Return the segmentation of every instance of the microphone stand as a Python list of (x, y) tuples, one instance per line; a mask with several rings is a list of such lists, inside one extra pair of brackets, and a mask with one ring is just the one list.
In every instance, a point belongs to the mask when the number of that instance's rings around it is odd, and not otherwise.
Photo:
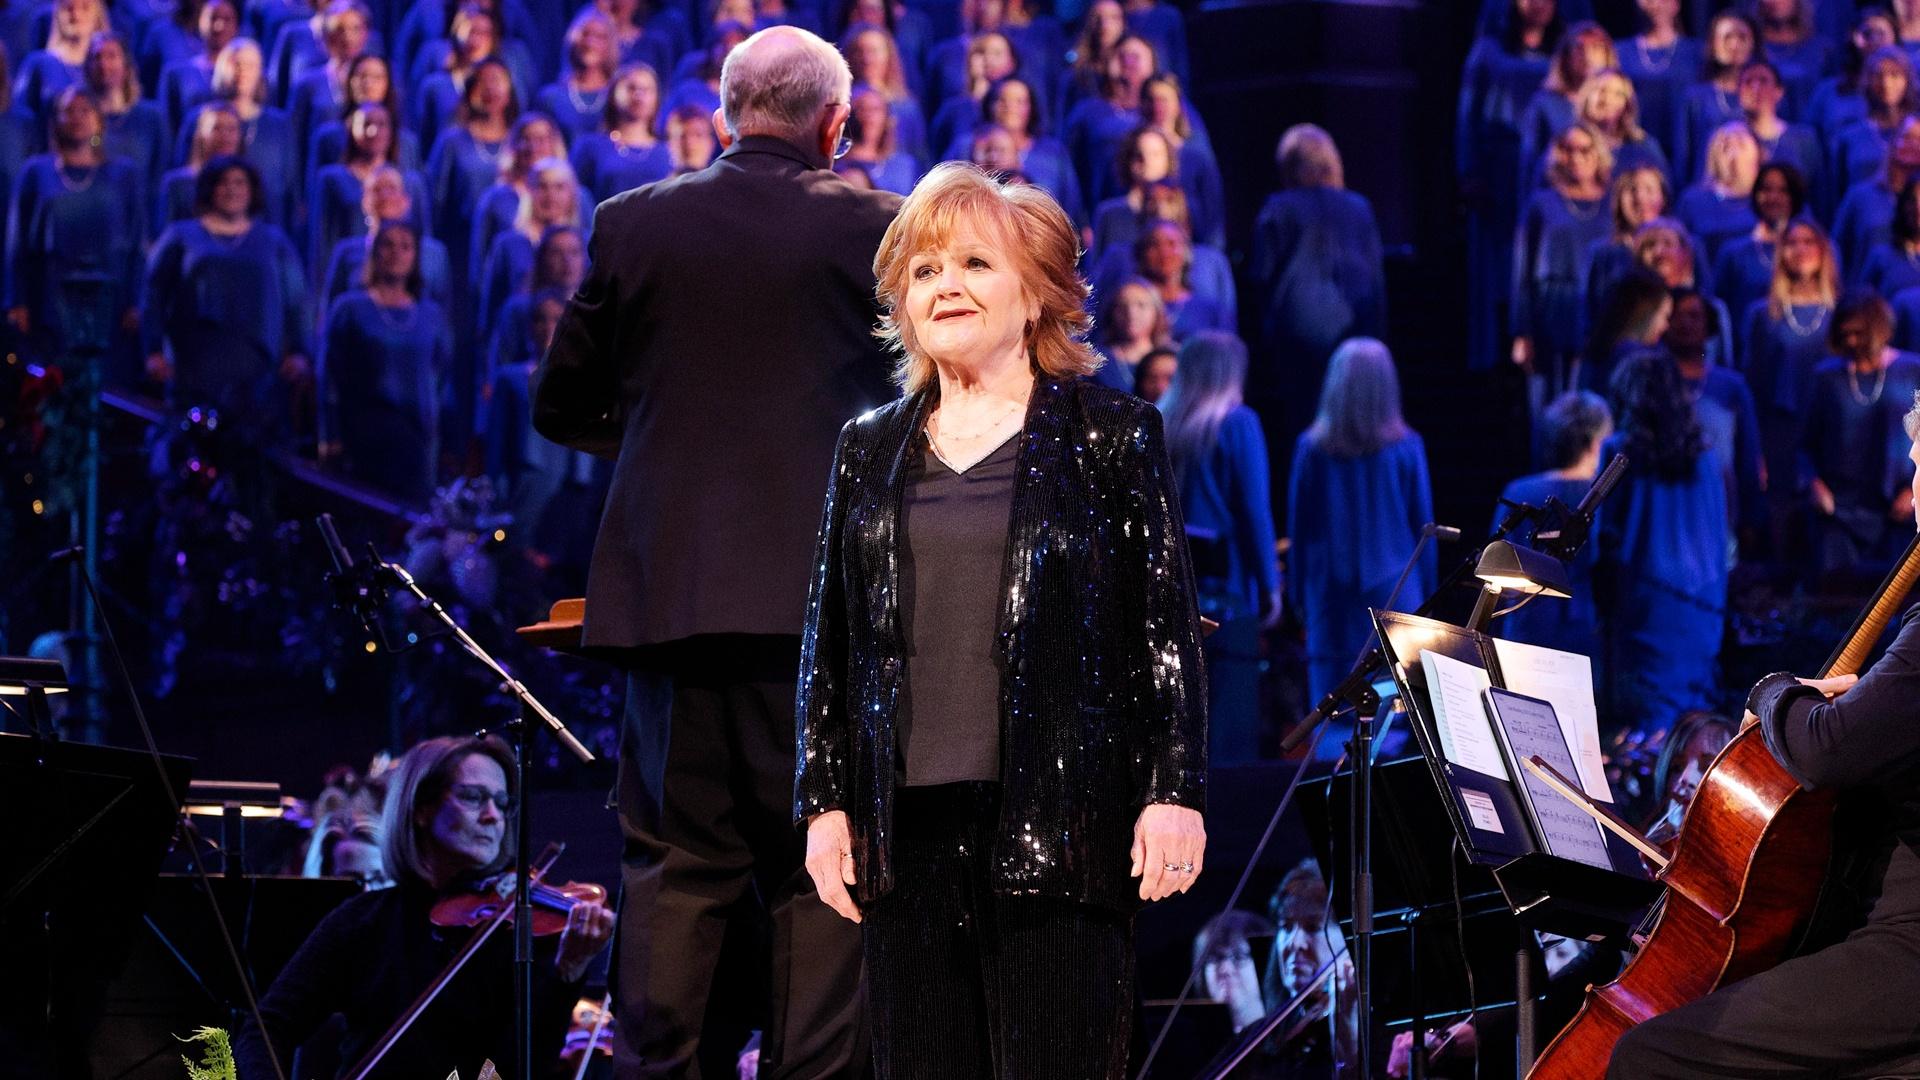
[(518, 794), (512, 811), (516, 838), (514, 908), (515, 1077), (532, 1077), (532, 897), (530, 855), (528, 763), (531, 753), (532, 724), (527, 720), (530, 714), (542, 720), (567, 750), (584, 764), (597, 759), (535, 695), (496, 660), (431, 596), (424, 591), (403, 565), (383, 560), (369, 542), (367, 561), (357, 565), (343, 557), (329, 517), (323, 514), (320, 529), (335, 557), (335, 588), (366, 624), (378, 625), (378, 611), (394, 592), (405, 590), (418, 599), (420, 606), (440, 622), (467, 653), (495, 675), (517, 702), (516, 718), (508, 724), (515, 742), (515, 790)]

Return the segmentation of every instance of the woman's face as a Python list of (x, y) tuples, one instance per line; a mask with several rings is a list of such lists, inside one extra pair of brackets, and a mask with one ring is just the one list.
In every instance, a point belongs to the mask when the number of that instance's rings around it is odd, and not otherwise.
[(1154, 358), (1143, 362), (1143, 368), (1136, 376), (1136, 392), (1150, 405), (1164, 397), (1177, 373), (1177, 359), (1169, 354), (1162, 354)]
[(1156, 300), (1147, 290), (1136, 284), (1123, 287), (1116, 298), (1112, 311), (1115, 333), (1121, 339), (1129, 342), (1143, 340), (1151, 334)]
[(368, 28), (364, 17), (356, 10), (350, 8), (335, 15), (331, 21), (326, 40), (328, 52), (336, 60), (350, 59), (364, 52), (368, 39)]
[(1005, 78), (1013, 74), (1015, 65), (1012, 49), (1007, 40), (998, 34), (989, 34), (976, 39), (974, 51), (980, 74), (984, 79), (995, 80)]
[(710, 162), (716, 148), (716, 138), (712, 125), (703, 119), (670, 120), (669, 131), (670, 151), (684, 169), (704, 169)]
[(1898, 107), (1907, 94), (1909, 81), (1905, 67), (1890, 59), (1881, 61), (1873, 65), (1868, 81), (1868, 90), (1876, 104), (1886, 108)]
[(884, 135), (889, 119), (889, 106), (877, 93), (863, 92), (855, 95), (852, 105), (854, 116), (863, 134), (870, 138), (877, 140)]
[(125, 50), (116, 38), (98, 38), (98, 45), (91, 50), (86, 60), (87, 83), (96, 92), (116, 90), (127, 83), (128, 64)]
[(1145, 120), (1148, 124), (1170, 130), (1180, 113), (1181, 104), (1179, 93), (1169, 82), (1156, 82), (1146, 87), (1143, 96)]
[(481, 17), (475, 17), (468, 21), (462, 39), (464, 56), (470, 61), (493, 55), (497, 47), (495, 28), (492, 19)]
[(1716, 20), (1710, 32), (1710, 49), (1715, 62), (1724, 67), (1744, 66), (1752, 56), (1754, 41), (1748, 26), (1740, 20), (1733, 17)]
[(1041, 314), (1009, 253), (981, 231), (962, 225), (941, 249), (917, 253), (908, 265), (908, 287), (902, 304), (920, 350), (935, 361), (975, 366), (1024, 348), (1025, 326)]
[(1750, 191), (1761, 163), (1758, 145), (1750, 138), (1733, 137), (1722, 141), (1711, 170), (1712, 174), (1722, 182), (1737, 191)]
[(349, 134), (353, 144), (367, 156), (377, 160), (385, 160), (389, 155), (393, 140), (392, 122), (385, 108), (377, 105), (361, 106), (352, 115)]
[(596, 19), (583, 23), (577, 36), (573, 59), (576, 71), (606, 70), (614, 65), (614, 45), (609, 24)]
[(1190, 254), (1189, 245), (1183, 233), (1177, 227), (1161, 224), (1152, 229), (1141, 256), (1141, 269), (1144, 276), (1158, 284), (1166, 284), (1179, 280), (1185, 271)]
[(1638, 0), (1638, 7), (1651, 23), (1662, 26), (1669, 25), (1677, 19), (1680, 12), (1680, 0)]
[(1120, 79), (1130, 86), (1139, 86), (1155, 72), (1155, 61), (1151, 47), (1141, 39), (1131, 39), (1120, 45), (1117, 52)]
[(473, 78), (469, 100), (471, 109), (480, 116), (491, 118), (499, 116), (505, 109), (511, 90), (510, 80), (506, 72), (498, 66), (489, 66), (480, 70)]
[(375, 276), (390, 282), (403, 281), (413, 273), (418, 258), (417, 241), (409, 229), (392, 228), (385, 230), (378, 235), (372, 256)]
[(232, 168), (225, 171), (217, 180), (213, 188), (211, 203), (215, 213), (228, 217), (242, 217), (248, 214), (253, 195), (251, 180), (242, 169)]
[(861, 33), (853, 40), (849, 56), (850, 64), (856, 81), (872, 82), (885, 76), (889, 66), (890, 52), (884, 35), (877, 31), (869, 30)]
[(576, 286), (585, 277), (586, 259), (584, 245), (579, 235), (573, 232), (562, 232), (551, 237), (541, 248), (541, 276), (548, 280), (563, 283), (570, 287)]
[(1881, 14), (1874, 14), (1861, 19), (1852, 32), (1851, 37), (1853, 44), (1861, 55), (1869, 54), (1877, 49), (1895, 44), (1897, 40), (1895, 28), (1891, 19)]
[(1629, 224), (1636, 228), (1664, 213), (1666, 208), (1664, 187), (1658, 175), (1651, 171), (1642, 171), (1634, 174), (1623, 191), (1622, 208)]
[(972, 148), (972, 160), (974, 164), (990, 172), (1012, 173), (1018, 171), (1020, 166), (1018, 148), (1010, 133), (996, 128), (988, 131), (975, 138)]
[(994, 104), (992, 118), (995, 123), (1015, 133), (1026, 134), (1030, 132), (1032, 113), (1032, 97), (1030, 89), (1023, 83), (1011, 82), (1002, 86)]
[(402, 176), (395, 170), (379, 170), (367, 182), (363, 199), (363, 211), (378, 221), (393, 221), (407, 219), (411, 213), (411, 203)]
[(390, 89), (390, 72), (385, 61), (377, 58), (363, 60), (356, 65), (348, 79), (348, 99), (357, 104), (384, 101)]
[(1574, 54), (1574, 73), (1578, 81), (1583, 82), (1588, 76), (1612, 66), (1614, 57), (1610, 39), (1603, 33), (1590, 33), (1582, 37)]
[(751, 0), (721, 0), (715, 5), (712, 24), (717, 25), (724, 22), (736, 22), (749, 27), (756, 23), (756, 14)]
[(1551, 22), (1556, 10), (1555, 0), (1515, 0), (1514, 11), (1523, 30), (1542, 30)]
[(97, 105), (85, 95), (74, 94), (59, 106), (55, 119), (55, 127), (61, 142), (67, 145), (84, 145), (96, 142), (101, 137), (104, 127), (103, 120)]
[(262, 76), (262, 60), (258, 50), (251, 48), (241, 48), (228, 53), (235, 100), (251, 101), (257, 98)]
[(1857, 363), (1877, 359), (1888, 345), (1888, 338), (1884, 331), (1876, 327), (1872, 320), (1863, 316), (1856, 316), (1839, 322), (1835, 327), (1834, 335), (1839, 345), (1839, 354), (1844, 358)]
[(1739, 75), (1737, 92), (1740, 105), (1745, 112), (1770, 115), (1774, 113), (1783, 97), (1783, 90), (1777, 77), (1769, 68), (1762, 66), (1753, 66), (1743, 70)]
[(525, 123), (516, 135), (514, 151), (517, 166), (523, 171), (539, 160), (562, 155), (563, 151), (556, 126), (544, 119), (536, 118)]
[(1133, 155), (1129, 163), (1130, 176), (1136, 186), (1167, 179), (1172, 167), (1171, 151), (1166, 141), (1155, 132), (1150, 131), (1137, 138)]
[(629, 72), (620, 79), (615, 88), (616, 107), (624, 121), (650, 121), (658, 109), (659, 95), (657, 81), (647, 70), (637, 69)]
[(204, 5), (201, 10), (198, 22), (198, 32), (209, 54), (216, 53), (238, 35), (238, 16), (233, 6), (223, 0)]
[(551, 343), (559, 322), (564, 312), (564, 306), (561, 302), (551, 299), (542, 299), (533, 312), (531, 323), (531, 335), (539, 353), (544, 354)]
[(531, 193), (531, 208), (534, 219), (544, 225), (568, 223), (572, 220), (577, 202), (577, 189), (573, 179), (565, 170), (550, 167), (536, 176)]
[(1594, 86), (1588, 98), (1585, 118), (1602, 126), (1610, 128), (1624, 116), (1631, 96), (1631, 90), (1625, 79), (1608, 77)]
[(500, 764), (484, 754), (472, 753), (462, 759), (450, 779), (448, 790), (435, 805), (416, 809), (413, 823), (427, 834), (420, 837), (421, 847), (433, 851), (433, 862), (460, 873), (475, 870), (491, 865), (499, 856), (506, 823), (504, 812), (494, 801), (509, 799), (505, 773)]
[(1690, 255), (1678, 237), (1669, 230), (1663, 228), (1654, 231), (1639, 241), (1637, 252), (1640, 263), (1659, 274), (1670, 288), (1690, 283), (1692, 275)]
[(1776, 227), (1792, 214), (1792, 198), (1786, 178), (1777, 170), (1770, 170), (1757, 180), (1754, 189), (1754, 202), (1760, 217), (1768, 224)]
[(1789, 228), (1779, 247), (1778, 255), (1789, 277), (1795, 280), (1808, 280), (1818, 273), (1822, 261), (1821, 242), (1811, 228), (1796, 226)]
[(224, 110), (210, 110), (204, 114), (207, 118), (199, 125), (210, 155), (230, 155), (240, 153), (243, 133), (240, 119), (231, 112)]
[(886, 0), (857, 0), (852, 6), (848, 20), (849, 26), (863, 23), (881, 27), (888, 23)]
[(54, 9), (54, 21), (57, 34), (66, 41), (73, 42), (81, 41), (99, 28), (102, 21), (102, 11), (100, 0), (59, 0)]
[(1123, 6), (1115, 0), (1102, 0), (1090, 8), (1087, 18), (1095, 28), (1094, 41), (1102, 49), (1109, 49), (1125, 34), (1125, 14)]
[(1691, 294), (1676, 304), (1669, 301), (1670, 311), (1664, 336), (1666, 343), (1675, 352), (1684, 355), (1698, 355), (1706, 343), (1708, 322), (1704, 300), (1697, 294)]
[(1554, 152), (1566, 174), (1579, 184), (1590, 183), (1597, 178), (1599, 164), (1598, 149), (1592, 136), (1585, 131), (1576, 127), (1568, 129), (1554, 145)]

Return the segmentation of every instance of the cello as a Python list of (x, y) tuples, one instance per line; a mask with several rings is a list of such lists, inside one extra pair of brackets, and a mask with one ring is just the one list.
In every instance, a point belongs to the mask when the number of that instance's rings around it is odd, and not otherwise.
[[(1814, 912), (1832, 858), (1834, 793), (1804, 790), (1769, 752), (1757, 727), (1747, 727), (1725, 746), (1702, 778), (1660, 880), (1668, 888), (1660, 912), (1642, 946), (1612, 983), (1589, 989), (1577, 1014), (1550, 1042), (1527, 1074), (1528, 1080), (1603, 1080), (1614, 1046), (1627, 1029), (1785, 961)], [(1859, 673), (1920, 574), (1920, 536), (1916, 536), (1818, 674), (1822, 678)]]

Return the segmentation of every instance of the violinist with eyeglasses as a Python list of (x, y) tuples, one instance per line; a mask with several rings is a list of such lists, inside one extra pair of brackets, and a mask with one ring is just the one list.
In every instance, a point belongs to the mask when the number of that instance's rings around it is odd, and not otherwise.
[[(407, 752), (391, 773), (381, 819), (385, 867), (397, 885), (351, 898), (321, 921), (259, 1002), (264, 1031), (248, 1018), (233, 1043), (240, 1080), (274, 1080), (266, 1043), (291, 1078), (296, 1050), (337, 1013), (346, 1020), (338, 1057), (344, 1070), (363, 1061), (479, 930), (435, 926), (434, 915), (506, 869), (513, 846), (513, 759), (507, 745), (493, 737), (445, 737), (426, 740)], [(511, 928), (490, 935), (370, 1071), (369, 1078), (476, 1076), (486, 1060), (504, 1066), (514, 1058), (515, 1030)], [(536, 938), (533, 972), (533, 1060), (556, 1061), (590, 963), (611, 940), (615, 915), (597, 899), (570, 900), (557, 938)]]
[[(1920, 1077), (1920, 857), (1920, 619), (1918, 606), (1905, 611), (1897, 636), (1885, 653), (1862, 674), (1811, 680), (1780, 672), (1760, 680), (1748, 697), (1745, 725), (1758, 725), (1768, 751), (1804, 790), (1840, 792), (1844, 800), (1835, 839), (1862, 873), (1842, 875), (1845, 894), (1865, 923), (1840, 942), (1786, 961), (1630, 1028), (1615, 1046), (1606, 1075), (1611, 1080), (1834, 1078)], [(1920, 394), (1909, 409), (1900, 401), (1876, 417), (1869, 436), (1912, 443), (1920, 434)], [(1890, 479), (1888, 487), (1920, 489), (1920, 475), (1905, 483)], [(1911, 445), (1907, 460), (1920, 465), (1920, 444)]]

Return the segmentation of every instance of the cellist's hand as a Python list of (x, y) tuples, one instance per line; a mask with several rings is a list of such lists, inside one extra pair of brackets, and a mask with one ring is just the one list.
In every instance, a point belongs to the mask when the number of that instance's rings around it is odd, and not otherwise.
[(556, 970), (562, 980), (568, 982), (577, 981), (584, 976), (587, 966), (611, 939), (615, 923), (614, 912), (601, 903), (593, 901), (577, 901), (571, 909), (559, 943), (555, 964)]
[(1818, 690), (1829, 700), (1840, 696), (1857, 683), (1859, 677), (1853, 673), (1824, 679), (1798, 679), (1802, 684)]

